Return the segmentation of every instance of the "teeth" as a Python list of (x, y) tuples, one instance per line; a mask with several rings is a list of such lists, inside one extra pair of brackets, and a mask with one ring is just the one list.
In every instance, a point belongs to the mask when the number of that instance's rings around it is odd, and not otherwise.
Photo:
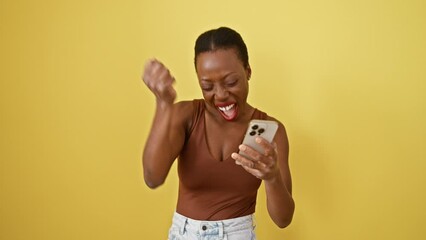
[(231, 104), (231, 105), (224, 107), (220, 107), (218, 108), (222, 111), (228, 111), (232, 108), (233, 108), (235, 104)]

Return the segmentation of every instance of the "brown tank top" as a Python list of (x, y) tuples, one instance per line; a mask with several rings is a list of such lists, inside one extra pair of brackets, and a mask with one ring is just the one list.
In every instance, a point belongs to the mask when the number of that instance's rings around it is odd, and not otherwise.
[[(220, 161), (215, 160), (210, 153), (207, 145), (205, 133), (205, 104), (203, 99), (193, 101), (194, 108), (193, 124), (178, 160), (179, 188), (177, 207), (177, 212), (192, 219), (201, 220), (221, 220), (249, 215), (255, 212), (257, 191), (262, 181), (247, 172), (231, 158)], [(267, 114), (256, 109), (251, 119), (267, 119)], [(237, 148), (234, 152), (238, 152)]]

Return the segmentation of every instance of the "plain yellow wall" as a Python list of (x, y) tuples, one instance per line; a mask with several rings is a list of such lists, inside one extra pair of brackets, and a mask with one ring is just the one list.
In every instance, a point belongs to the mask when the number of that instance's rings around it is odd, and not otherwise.
[(60, 1), (0, 0), (0, 6), (0, 142), (0, 240), (12, 240), (165, 239), (176, 201), (178, 178), (173, 168), (165, 185), (152, 192), (143, 183), (140, 156), (152, 120), (154, 98), (141, 83), (140, 76), (145, 60), (150, 57), (156, 57), (164, 62), (175, 76), (179, 100), (201, 97), (193, 67), (193, 47), (196, 37), (203, 31), (225, 25), (236, 29), (242, 34), (248, 46), (253, 73), (249, 102), (279, 119), (287, 126), (291, 147), (290, 157), (296, 207), (293, 223), (286, 230), (275, 227), (266, 212), (263, 186), (258, 198), (257, 217), (259, 239), (323, 240), (336, 239), (354, 240), (365, 239), (421, 239), (425, 237), (426, 129), (426, 1), (386, 0), (223, 1), (135, 1), (76, 0)]

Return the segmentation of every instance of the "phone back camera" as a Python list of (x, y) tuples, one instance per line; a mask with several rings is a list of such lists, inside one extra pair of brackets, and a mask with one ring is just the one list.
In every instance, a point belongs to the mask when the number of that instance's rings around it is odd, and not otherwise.
[(264, 128), (260, 128), (259, 130), (258, 128), (258, 135), (260, 135), (266, 130)]
[(255, 130), (259, 128), (260, 127), (256, 124), (257, 125), (253, 125), (252, 128), (251, 126), (252, 130)]
[(252, 131), (248, 134), (250, 134), (250, 136), (252, 136), (256, 135), (256, 131)]

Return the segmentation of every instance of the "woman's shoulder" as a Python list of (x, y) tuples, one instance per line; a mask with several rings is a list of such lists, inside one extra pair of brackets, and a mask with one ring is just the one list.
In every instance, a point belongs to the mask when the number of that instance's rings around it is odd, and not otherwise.
[(285, 127), (283, 123), (280, 120), (273, 116), (257, 108), (255, 108), (255, 114), (254, 118), (257, 118), (262, 120), (266, 120), (273, 121), (277, 122), (280, 127), (281, 128), (285, 129)]
[(196, 99), (192, 100), (188, 100), (180, 101), (174, 104), (175, 106), (174, 115), (179, 118), (186, 127), (188, 129), (192, 129), (192, 126), (195, 121), (199, 118), (204, 109), (204, 100), (202, 99)]
[(204, 100), (200, 99), (195, 99), (193, 100), (188, 100), (180, 101), (174, 104), (177, 111), (178, 110), (180, 114), (182, 110), (182, 113), (192, 113), (200, 108), (203, 108), (204, 104)]

